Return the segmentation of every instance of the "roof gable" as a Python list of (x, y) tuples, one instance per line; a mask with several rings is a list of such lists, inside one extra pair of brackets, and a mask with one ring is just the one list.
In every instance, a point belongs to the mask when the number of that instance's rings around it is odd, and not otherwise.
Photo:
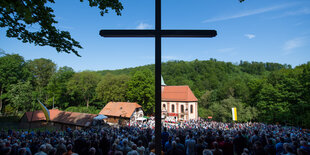
[(189, 87), (190, 86), (162, 86), (162, 101), (184, 101), (188, 102), (193, 101), (198, 101), (198, 100), (193, 93)]
[(109, 102), (100, 112), (99, 114), (102, 114), (108, 116), (114, 116), (119, 117), (119, 116), (123, 117), (127, 117), (128, 119), (132, 115), (136, 108), (140, 108), (143, 107), (135, 102)]

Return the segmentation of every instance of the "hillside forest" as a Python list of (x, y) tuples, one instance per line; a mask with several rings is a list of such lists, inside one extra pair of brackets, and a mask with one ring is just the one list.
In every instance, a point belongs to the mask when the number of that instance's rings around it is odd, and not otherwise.
[[(198, 100), (199, 107), (198, 111), (201, 118), (206, 118), (211, 115), (214, 121), (231, 122), (231, 107), (237, 107), (239, 122), (256, 121), (270, 123), (277, 123), (285, 125), (291, 125), (310, 128), (310, 62), (295, 67), (285, 64), (241, 61), (237, 63), (218, 61), (214, 59), (202, 61), (198, 60), (190, 61), (170, 61), (162, 63), (162, 75), (167, 85), (189, 85)], [(42, 58), (31, 60), (25, 60), (21, 55), (0, 53), (0, 108), (1, 114), (6, 116), (21, 115), (25, 112), (40, 109), (37, 99), (44, 103), (48, 108), (57, 108), (62, 110), (79, 112), (98, 113), (110, 101), (138, 102), (148, 116), (154, 114), (155, 97), (154, 88), (154, 64), (130, 68), (115, 70), (87, 71), (76, 72), (70, 67), (59, 67), (51, 60)]]

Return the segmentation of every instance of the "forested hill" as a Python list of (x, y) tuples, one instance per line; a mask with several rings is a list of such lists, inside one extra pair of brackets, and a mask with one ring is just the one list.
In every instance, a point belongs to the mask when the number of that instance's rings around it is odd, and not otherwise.
[[(303, 126), (310, 126), (310, 118), (310, 62), (293, 68), (289, 65), (285, 64), (241, 61), (238, 65), (227, 62), (217, 61), (215, 58), (205, 61), (194, 60), (189, 62), (185, 61), (171, 61), (162, 63), (162, 75), (167, 85), (189, 85), (196, 96), (199, 100), (199, 115), (202, 117), (213, 116), (214, 120), (225, 121), (231, 121), (231, 107), (237, 107), (239, 112), (237, 117), (242, 121), (250, 121), (277, 122), (285, 124), (291, 124)], [(118, 70), (109, 70), (97, 71), (103, 75), (108, 74), (121, 75), (123, 74), (131, 76), (137, 71), (147, 69), (154, 73), (154, 65), (147, 65), (138, 67)]]
[[(171, 61), (162, 63), (162, 75), (167, 85), (189, 85), (196, 96), (199, 100), (199, 117), (206, 118), (211, 115), (214, 121), (231, 122), (231, 108), (236, 106), (238, 114), (238, 121), (242, 122), (251, 121), (257, 121), (271, 123), (291, 124), (310, 128), (310, 62), (293, 68), (289, 65), (274, 63), (250, 62), (242, 61), (238, 64), (234, 64), (211, 59), (206, 61), (200, 61), (196, 60), (188, 62), (184, 61)], [(2, 54), (0, 57), (0, 113), (6, 115), (22, 115), (26, 111), (34, 109), (41, 109), (37, 103), (37, 99), (43, 102), (49, 109), (55, 107), (62, 110), (92, 113), (98, 114), (101, 109), (110, 101), (137, 102), (143, 107), (144, 112), (148, 115), (154, 114), (155, 97), (154, 76), (154, 65), (149, 65), (118, 70), (90, 71), (75, 72), (72, 68), (66, 66), (58, 68), (56, 64), (50, 60), (42, 58), (31, 60), (25, 60), (22, 56), (15, 54)]]
[[(238, 64), (233, 64), (230, 62), (217, 61), (216, 59), (211, 59), (204, 61), (197, 60), (191, 61), (169, 61), (162, 64), (162, 75), (166, 84), (169, 85), (189, 85), (197, 97), (200, 98), (203, 93), (208, 90), (214, 90), (219, 88), (227, 84), (231, 85), (232, 81), (237, 81), (244, 80), (250, 78), (261, 78), (275, 71), (283, 69), (292, 69), (291, 65), (284, 64), (274, 63), (252, 62), (242, 61)], [(120, 69), (116, 70), (107, 70), (97, 71), (102, 75), (110, 74), (115, 75), (125, 75), (132, 76), (137, 71), (147, 69), (154, 73), (155, 73), (155, 66), (153, 63), (152, 65), (148, 65), (131, 68)]]

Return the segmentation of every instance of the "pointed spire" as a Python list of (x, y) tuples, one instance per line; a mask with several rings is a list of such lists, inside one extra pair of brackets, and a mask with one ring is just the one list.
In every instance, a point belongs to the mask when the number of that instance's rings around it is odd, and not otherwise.
[(166, 83), (165, 85), (162, 75), (161, 77), (161, 86), (166, 86)]

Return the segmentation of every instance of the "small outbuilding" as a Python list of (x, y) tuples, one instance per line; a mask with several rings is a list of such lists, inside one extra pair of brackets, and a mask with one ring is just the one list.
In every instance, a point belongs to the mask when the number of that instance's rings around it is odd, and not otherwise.
[(31, 112), (26, 112), (23, 116), (20, 121), (20, 126), (24, 128), (31, 126), (31, 128), (37, 128), (47, 126), (53, 126), (62, 129), (69, 127), (74, 129), (77, 128), (89, 127), (91, 124), (93, 120), (97, 115), (96, 114), (92, 114), (75, 112), (69, 112), (61, 111), (57, 109), (51, 109), (49, 110), (50, 114), (50, 121), (47, 122), (44, 114), (42, 110)]
[(123, 123), (121, 124), (129, 123), (133, 124), (132, 123), (138, 120), (140, 120), (140, 118), (143, 118), (144, 114), (142, 108), (143, 107), (135, 102), (110, 102), (98, 113), (104, 115), (108, 117), (106, 120), (107, 122), (112, 123)]

